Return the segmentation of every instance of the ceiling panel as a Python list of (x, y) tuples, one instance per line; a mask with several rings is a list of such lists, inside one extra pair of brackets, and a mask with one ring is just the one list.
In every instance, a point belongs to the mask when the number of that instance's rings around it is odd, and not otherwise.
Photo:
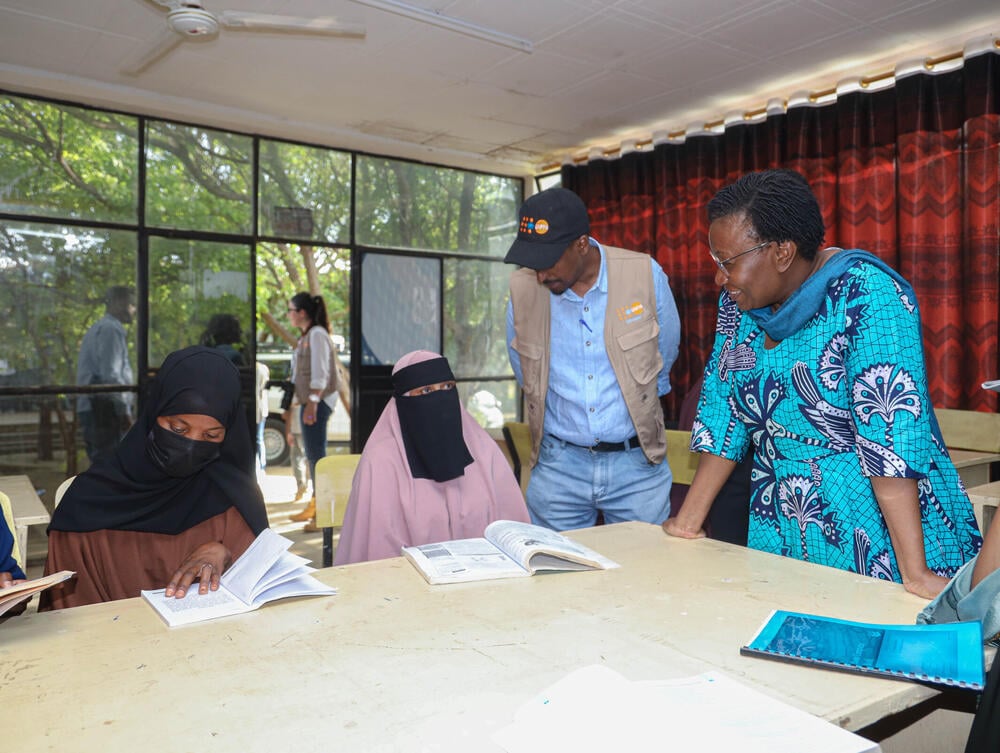
[(123, 76), (121, 66), (167, 29), (167, 13), (148, 0), (0, 0), (0, 88), (205, 123), (209, 125), (501, 172), (522, 174), (585, 152), (591, 144), (613, 149), (623, 137), (648, 138), (654, 130), (676, 131), (695, 121), (716, 120), (729, 110), (757, 108), (771, 98), (786, 98), (797, 89), (825, 89), (841, 78), (884, 72), (897, 60), (954, 52), (970, 37), (1000, 33), (1000, 11), (995, 0), (740, 0), (485, 0), (407, 0), (411, 5), (530, 40), (535, 52), (526, 53), (348, 0), (204, 0), (207, 11), (233, 10), (305, 16), (334, 16), (367, 26), (364, 41), (224, 29), (216, 40), (184, 43), (138, 76)]

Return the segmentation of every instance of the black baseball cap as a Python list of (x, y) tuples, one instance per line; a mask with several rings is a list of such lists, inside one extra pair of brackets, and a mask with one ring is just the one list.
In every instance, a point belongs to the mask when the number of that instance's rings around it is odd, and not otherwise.
[(582, 235), (589, 234), (590, 228), (589, 218), (585, 204), (573, 191), (563, 188), (551, 188), (533, 195), (524, 202), (519, 211), (519, 226), (518, 235), (505, 257), (504, 261), (537, 270), (544, 270), (553, 267), (570, 244)]

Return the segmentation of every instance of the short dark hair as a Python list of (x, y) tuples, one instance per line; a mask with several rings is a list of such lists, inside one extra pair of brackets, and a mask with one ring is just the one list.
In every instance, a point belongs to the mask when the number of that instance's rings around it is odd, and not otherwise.
[(805, 178), (798, 172), (788, 169), (772, 169), (745, 174), (733, 183), (721, 189), (708, 204), (709, 222), (741, 213), (745, 214), (759, 241), (795, 241), (799, 255), (806, 259), (813, 259), (824, 239), (825, 229), (817, 200)]
[(201, 344), (210, 347), (225, 344), (234, 344), (241, 343), (243, 338), (240, 322), (234, 314), (220, 313), (212, 316), (209, 321), (206, 329), (201, 338)]
[(109, 307), (124, 305), (135, 302), (135, 292), (133, 288), (129, 286), (118, 286), (110, 286), (106, 291), (105, 296), (105, 305)]

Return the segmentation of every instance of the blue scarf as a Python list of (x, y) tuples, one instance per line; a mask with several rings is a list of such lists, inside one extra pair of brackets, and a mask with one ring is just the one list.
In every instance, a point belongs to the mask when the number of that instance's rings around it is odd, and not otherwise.
[(797, 290), (775, 312), (768, 306), (751, 310), (747, 312), (772, 340), (780, 342), (795, 333), (814, 317), (825, 299), (827, 288), (833, 282), (841, 278), (855, 263), (863, 261), (874, 266), (887, 274), (895, 281), (915, 305), (916, 297), (910, 284), (897, 272), (872, 253), (858, 249), (838, 251), (819, 269), (807, 278)]

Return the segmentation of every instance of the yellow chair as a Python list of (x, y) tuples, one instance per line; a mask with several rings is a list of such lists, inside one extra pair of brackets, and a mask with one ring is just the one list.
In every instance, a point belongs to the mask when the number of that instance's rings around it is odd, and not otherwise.
[(323, 567), (332, 565), (333, 554), (332, 537), (332, 528), (342, 526), (355, 472), (361, 456), (360, 454), (334, 454), (322, 458), (317, 462), (315, 472), (316, 524), (323, 532)]
[(65, 480), (61, 482), (56, 491), (54, 497), (54, 507), (59, 505), (60, 502), (65, 493), (76, 477), (75, 475), (65, 479)]
[(700, 453), (694, 453), (690, 451), (691, 431), (665, 429), (667, 448), (667, 459), (673, 475), (673, 483), (677, 484), (690, 485), (698, 466)]
[(15, 532), (15, 526), (12, 508), (9, 497), (4, 493), (0, 491), (0, 505), (5, 523), (11, 533), (13, 542), (12, 547), (12, 557), (23, 571), (25, 568), (25, 562), (19, 544), (18, 537)]
[(502, 430), (513, 464), (514, 474), (520, 485), (522, 493), (526, 493), (531, 471), (530, 462), (532, 443), (528, 424), (523, 422), (505, 422)]

